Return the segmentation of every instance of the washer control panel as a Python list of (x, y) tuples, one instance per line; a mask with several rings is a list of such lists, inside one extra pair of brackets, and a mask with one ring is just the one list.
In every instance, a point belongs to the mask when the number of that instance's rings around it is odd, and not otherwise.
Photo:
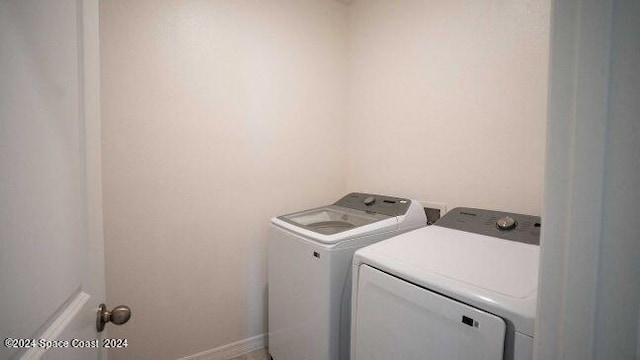
[(412, 201), (408, 199), (374, 194), (360, 193), (350, 193), (345, 196), (336, 202), (334, 205), (380, 214), (391, 216), (398, 216), (405, 215)]
[(458, 207), (453, 209), (435, 223), (434, 225), (489, 236), (535, 245), (539, 245), (540, 241), (540, 232), (541, 224), (540, 217), (521, 214), (471, 208)]

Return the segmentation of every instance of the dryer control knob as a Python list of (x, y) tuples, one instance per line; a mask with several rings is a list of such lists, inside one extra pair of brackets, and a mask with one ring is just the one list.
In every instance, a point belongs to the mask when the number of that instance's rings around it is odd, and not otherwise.
[(514, 229), (517, 225), (517, 221), (508, 215), (497, 220), (496, 225), (499, 230), (504, 230), (502, 231), (510, 230)]
[(376, 198), (372, 196), (371, 196), (364, 199), (364, 204), (368, 206), (374, 204), (376, 200)]

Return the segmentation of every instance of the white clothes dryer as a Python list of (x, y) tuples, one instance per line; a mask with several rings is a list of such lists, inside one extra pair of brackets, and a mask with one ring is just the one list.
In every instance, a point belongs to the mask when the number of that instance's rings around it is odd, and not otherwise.
[(351, 360), (439, 360), (486, 359), (531, 360), (532, 356), (538, 280), (540, 217), (468, 208), (455, 208), (433, 225), (404, 234), (359, 250), (355, 253), (353, 263), (353, 276)]
[(418, 201), (409, 199), (362, 193), (351, 193), (331, 205), (277, 217), (271, 220), (268, 248), (268, 302), (269, 352), (274, 360), (347, 360), (349, 356), (351, 277), (352, 254), (359, 248), (426, 225), (425, 211)]

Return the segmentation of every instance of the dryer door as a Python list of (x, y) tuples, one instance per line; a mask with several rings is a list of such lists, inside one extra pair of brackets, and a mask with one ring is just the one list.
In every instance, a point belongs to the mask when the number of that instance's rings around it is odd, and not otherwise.
[(355, 315), (351, 342), (353, 359), (358, 360), (394, 359), (413, 360), (454, 360), (458, 359), (491, 360), (502, 359), (506, 326), (503, 319), (412, 284), (366, 265), (361, 265), (359, 269)]

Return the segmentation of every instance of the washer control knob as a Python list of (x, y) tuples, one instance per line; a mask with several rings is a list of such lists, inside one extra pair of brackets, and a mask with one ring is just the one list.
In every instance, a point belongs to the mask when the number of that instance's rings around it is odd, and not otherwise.
[(368, 206), (374, 204), (376, 200), (376, 198), (372, 196), (370, 196), (364, 199), (364, 204)]
[(517, 225), (517, 221), (513, 218), (509, 216), (505, 216), (497, 220), (496, 225), (499, 230), (501, 230), (505, 231), (514, 229)]

